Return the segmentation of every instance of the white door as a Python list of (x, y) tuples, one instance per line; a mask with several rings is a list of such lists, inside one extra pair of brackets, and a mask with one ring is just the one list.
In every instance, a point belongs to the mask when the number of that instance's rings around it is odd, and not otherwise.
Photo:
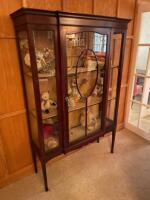
[(149, 140), (150, 140), (150, 3), (144, 3), (140, 4), (140, 2), (137, 7), (137, 15), (135, 21), (135, 27), (134, 34), (135, 38), (134, 42), (133, 49), (131, 64), (130, 78), (128, 96), (128, 100), (126, 112), (126, 127), (141, 136)]

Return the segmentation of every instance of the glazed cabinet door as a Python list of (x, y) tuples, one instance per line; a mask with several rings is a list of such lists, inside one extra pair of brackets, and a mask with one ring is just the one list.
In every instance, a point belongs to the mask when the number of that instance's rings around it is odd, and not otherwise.
[(107, 29), (94, 29), (69, 27), (63, 27), (61, 30), (63, 55), (62, 60), (62, 66), (64, 71), (65, 83), (64, 89), (65, 91), (65, 114), (64, 118), (66, 119), (65, 124), (66, 124), (65, 137), (68, 139), (65, 145), (69, 145), (73, 144), (102, 132), (103, 101), (104, 85), (104, 79), (106, 64), (106, 57), (108, 57), (108, 36), (110, 31)]
[(62, 147), (62, 141), (60, 133), (61, 126), (60, 121), (60, 115), (58, 110), (60, 110), (60, 105), (58, 100), (60, 96), (58, 89), (59, 87), (59, 68), (57, 60), (58, 53), (57, 42), (57, 31), (56, 27), (41, 26), (37, 27), (32, 25), (33, 26), (28, 26), (28, 31), (22, 31), (18, 33), (19, 42), (21, 59), (22, 63), (24, 81), (27, 100), (27, 108), (28, 112), (31, 136), (32, 140), (37, 147), (42, 149), (45, 152), (54, 152), (59, 151)]
[(110, 57), (110, 62), (108, 70), (108, 89), (107, 102), (106, 121), (107, 122), (105, 125), (107, 130), (107, 127), (109, 130), (109, 124), (111, 124), (114, 126), (116, 126), (117, 122), (117, 116), (118, 110), (119, 98), (121, 83), (122, 74), (123, 60), (124, 50), (125, 46), (125, 42), (126, 32), (125, 32), (122, 30), (112, 30), (111, 45), (110, 50), (111, 48)]

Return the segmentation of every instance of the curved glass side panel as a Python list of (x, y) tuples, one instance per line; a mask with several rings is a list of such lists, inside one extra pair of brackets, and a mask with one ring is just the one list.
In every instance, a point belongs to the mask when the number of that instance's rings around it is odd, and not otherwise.
[(29, 48), (28, 44), (27, 33), (26, 31), (23, 31), (18, 33), (19, 40), (19, 44), (21, 53), (21, 57), (23, 69), (23, 73), (25, 84), (26, 93), (28, 106), (29, 112), (29, 117), (31, 129), (31, 133), (33, 141), (39, 146), (38, 128), (38, 123), (36, 111), (35, 100), (33, 84), (31, 69), (30, 60)]
[(60, 127), (58, 119), (58, 110), (57, 112), (58, 106), (57, 99), (56, 78), (56, 70), (55, 57), (54, 32), (54, 31), (47, 30), (49, 31), (43, 30), (34, 30), (33, 33), (34, 45), (35, 49), (36, 61), (37, 72), (38, 72), (39, 87), (41, 99), (41, 110), (42, 114), (43, 132), (45, 151), (50, 151), (58, 147), (60, 142), (59, 137), (60, 139)]

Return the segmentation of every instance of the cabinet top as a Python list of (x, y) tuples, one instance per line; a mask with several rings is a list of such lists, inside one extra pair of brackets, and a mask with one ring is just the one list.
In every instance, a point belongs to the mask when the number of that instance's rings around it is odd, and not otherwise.
[(57, 11), (43, 10), (39, 9), (25, 8), (21, 8), (19, 9), (14, 12), (10, 14), (12, 18), (15, 18), (20, 16), (24, 14), (43, 15), (53, 16), (58, 17), (56, 16), (61, 17), (67, 17), (90, 19), (102, 19), (100, 20), (104, 19), (110, 21), (123, 21), (127, 23), (132, 20), (130, 19), (122, 18), (106, 16), (91, 14), (76, 13), (72, 12), (67, 12), (56, 10)]
[(18, 27), (24, 24), (34, 24), (41, 25), (39, 24), (46, 25), (55, 25), (60, 26), (58, 25), (64, 26), (62, 25), (67, 26), (71, 25), (76, 26), (80, 26), (87, 27), (85, 26), (94, 27), (113, 28), (127, 30), (127, 25), (130, 20), (131, 19), (126, 19), (114, 17), (103, 16), (91, 14), (70, 13), (69, 12), (57, 11), (52, 11), (36, 9), (26, 8), (20, 8), (20, 9), (12, 13), (11, 16), (13, 20), (16, 27)]

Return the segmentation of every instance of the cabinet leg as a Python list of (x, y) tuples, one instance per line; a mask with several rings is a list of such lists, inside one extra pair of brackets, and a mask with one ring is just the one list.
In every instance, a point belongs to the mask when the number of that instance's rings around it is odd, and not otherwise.
[(111, 153), (114, 153), (114, 146), (115, 142), (116, 130), (113, 130), (112, 133), (112, 142), (111, 149)]
[(33, 148), (32, 151), (32, 156), (33, 158), (34, 170), (36, 174), (38, 172), (37, 167), (36, 154)]
[(41, 163), (42, 167), (43, 176), (44, 180), (45, 191), (48, 191), (48, 187), (47, 176), (46, 167), (46, 163), (42, 161)]
[(97, 138), (97, 143), (99, 143), (99, 138)]

